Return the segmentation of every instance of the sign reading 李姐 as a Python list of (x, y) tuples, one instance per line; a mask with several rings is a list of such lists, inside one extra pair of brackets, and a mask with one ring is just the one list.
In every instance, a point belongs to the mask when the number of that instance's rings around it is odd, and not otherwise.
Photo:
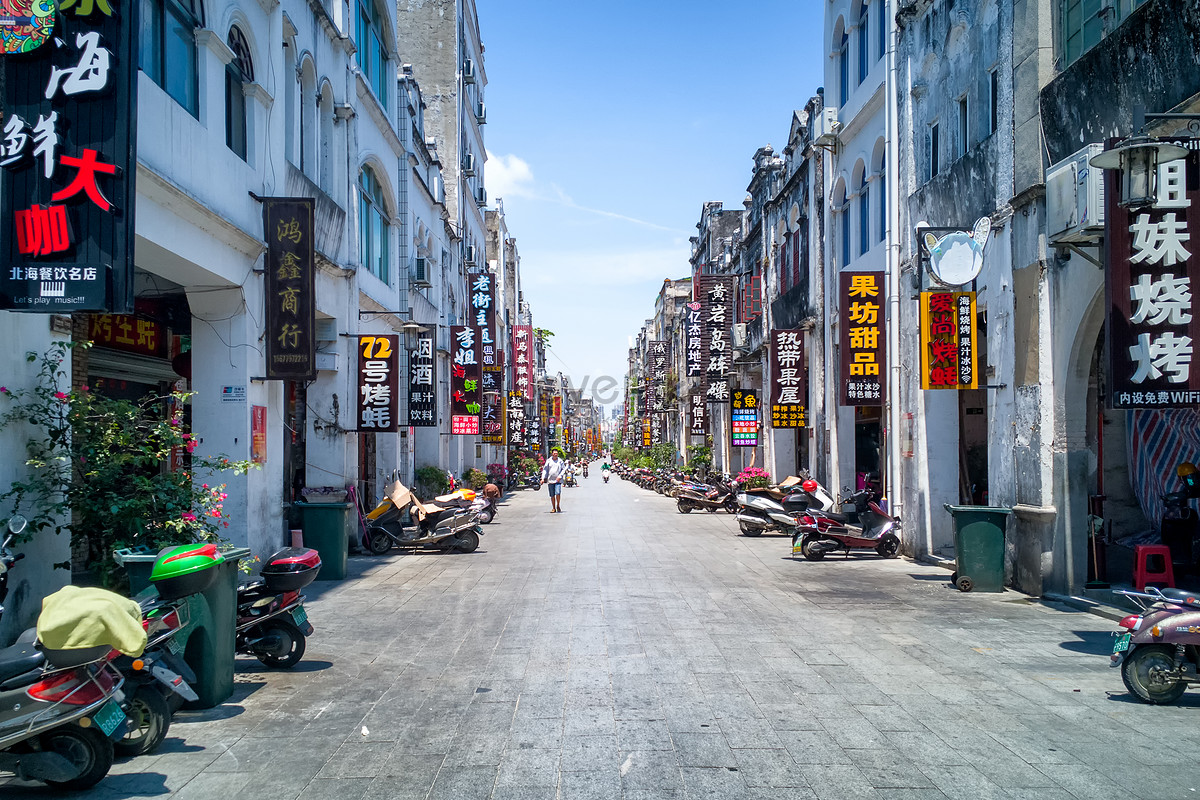
[(358, 409), (357, 430), (364, 432), (396, 432), (399, 428), (398, 399), (399, 337), (395, 335), (360, 335), (358, 339)]
[(883, 378), (885, 366), (884, 313), (884, 276), (882, 272), (841, 272), (840, 277), (840, 319), (841, 381), (840, 404), (844, 406), (883, 406)]
[[(59, 9), (54, 2), (16, 3), (12, 14), (0, 11), (4, 95), (0, 123), (0, 167), (6, 171), (0, 183), (0, 308), (39, 312), (107, 311), (126, 313), (133, 311), (133, 242), (135, 199), (139, 4), (130, 0), (65, 3)], [(52, 38), (43, 43), (53, 26), (56, 12), (60, 20)]]
[(1194, 288), (1200, 280), (1200, 256), (1195, 253), (1200, 244), (1200, 186), (1194, 177), (1200, 169), (1200, 155), (1193, 149), (1186, 158), (1160, 165), (1158, 179), (1158, 201), (1153, 207), (1131, 210), (1119, 207), (1119, 174), (1114, 171), (1106, 174), (1106, 327), (1109, 349), (1108, 404), (1113, 408), (1166, 408), (1193, 407), (1200, 404), (1200, 369), (1195, 370), (1195, 343), (1200, 333), (1200, 309)]
[(803, 333), (800, 329), (772, 331), (770, 335), (770, 362), (771, 366), (770, 405), (771, 427), (776, 428), (798, 428), (806, 426), (806, 420), (807, 376), (804, 359)]
[(269, 379), (312, 380), (316, 378), (315, 345), (316, 308), (314, 292), (315, 257), (314, 236), (314, 216), (315, 200), (311, 198), (263, 197), (264, 234), (266, 242), (265, 280), (266, 326), (266, 374)]

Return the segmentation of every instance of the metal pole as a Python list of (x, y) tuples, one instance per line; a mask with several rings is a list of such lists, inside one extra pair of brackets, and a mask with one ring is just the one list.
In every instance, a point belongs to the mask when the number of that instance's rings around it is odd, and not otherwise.
[(897, 0), (887, 0), (886, 4), (889, 22), (889, 42), (887, 52), (887, 78), (885, 82), (885, 92), (887, 100), (887, 183), (886, 188), (888, 209), (887, 256), (886, 270), (888, 291), (887, 334), (887, 347), (890, 370), (887, 393), (887, 430), (884, 439), (888, 465), (887, 493), (889, 497), (889, 513), (896, 517), (900, 516), (903, 504), (900, 484), (901, 456), (898, 444), (901, 411), (900, 315), (899, 178), (899, 150), (897, 95), (898, 78), (897, 59), (898, 29), (895, 23)]

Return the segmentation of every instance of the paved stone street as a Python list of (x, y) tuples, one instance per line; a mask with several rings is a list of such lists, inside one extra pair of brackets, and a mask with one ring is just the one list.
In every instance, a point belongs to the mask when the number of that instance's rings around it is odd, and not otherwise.
[[(789, 540), (777, 537), (744, 538), (725, 513), (678, 515), (672, 501), (616, 479), (606, 486), (595, 474), (579, 488), (565, 490), (562, 515), (552, 515), (544, 493), (520, 492), (505, 503), (476, 554), (357, 557), (346, 582), (314, 584), (308, 612), (316, 628), (305, 661), (292, 672), (269, 672), (243, 660), (235, 697), (212, 711), (178, 714), (160, 754), (121, 763), (88, 797), (295, 800), (626, 798), (1159, 798), (1196, 797), (1200, 776), (1192, 750), (1200, 711), (1200, 692), (1189, 694), (1180, 708), (1154, 708), (1131, 701), (1107, 658), (1114, 623), (1012, 593), (963, 595), (949, 586), (947, 571), (902, 560), (832, 558), (818, 564), (791, 560)], [(11, 783), (2, 786), (5, 798), (50, 796), (55, 792)]]

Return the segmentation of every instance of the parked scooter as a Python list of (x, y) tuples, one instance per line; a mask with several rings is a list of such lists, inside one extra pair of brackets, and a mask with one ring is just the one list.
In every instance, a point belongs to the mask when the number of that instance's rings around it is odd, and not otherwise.
[(807, 494), (799, 490), (799, 478), (790, 477), (778, 486), (743, 490), (737, 494), (738, 510), (736, 516), (741, 533), (746, 536), (758, 536), (765, 532), (779, 532), (789, 535), (795, 534), (798, 524), (794, 515), (807, 509), (810, 501)]
[[(468, 488), (461, 488), (450, 493), (433, 498), (432, 504), (444, 509), (456, 508), (461, 510), (475, 512), (479, 524), (487, 524), (491, 522), (498, 510), (497, 498), (499, 497), (499, 488), (492, 484), (488, 484), (480, 493)], [(395, 471), (393, 476), (399, 476)]]
[(289, 547), (281, 550), (269, 557), (260, 571), (261, 580), (239, 587), (236, 629), (236, 651), (253, 656), (268, 667), (284, 669), (292, 667), (302, 659), (306, 648), (306, 638), (314, 632), (303, 605), (306, 597), (300, 591), (316, 578), (321, 566), (320, 555), (314, 549)]
[(694, 509), (703, 509), (713, 513), (720, 508), (734, 515), (738, 512), (737, 489), (738, 485), (736, 481), (726, 481), (723, 477), (713, 485), (689, 483), (682, 485), (677, 492), (677, 508), (680, 513), (689, 513)]
[(1149, 704), (1170, 704), (1179, 700), (1190, 685), (1200, 683), (1200, 595), (1182, 590), (1147, 587), (1145, 591), (1114, 590), (1118, 594), (1129, 597), (1142, 606), (1142, 613), (1125, 616), (1118, 624), (1125, 632), (1116, 636), (1109, 666), (1120, 668), (1125, 687), (1138, 699)]
[(853, 516), (832, 511), (833, 499), (816, 480), (808, 479), (801, 484), (801, 490), (809, 499), (809, 506), (797, 515), (799, 526), (793, 538), (793, 556), (800, 554), (810, 561), (820, 560), (830, 552), (842, 551), (848, 556), (852, 550), (871, 550), (884, 558), (893, 558), (899, 555), (900, 541), (898, 534), (900, 521), (886, 513), (873, 498), (875, 492), (867, 487), (849, 495), (845, 502), (855, 505)]
[(385, 554), (391, 547), (436, 549), (446, 552), (474, 552), (479, 546), (479, 537), (484, 533), (473, 510), (454, 507), (443, 507), (434, 503), (421, 503), (412, 492), (400, 482), (398, 471), (393, 471), (392, 479), (385, 491), (385, 498), (368, 514), (367, 537), (369, 551), (377, 555)]

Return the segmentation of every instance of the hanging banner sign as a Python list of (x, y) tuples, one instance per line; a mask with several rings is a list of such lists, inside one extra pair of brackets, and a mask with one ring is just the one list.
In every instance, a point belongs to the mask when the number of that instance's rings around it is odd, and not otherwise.
[(479, 360), (480, 343), (478, 329), (473, 326), (451, 326), (451, 379), (450, 383), (451, 433), (457, 435), (478, 435), (480, 431), (480, 384), (481, 374)]
[(652, 419), (649, 415), (642, 418), (642, 447), (645, 448), (651, 447), (653, 443), (652, 426)]
[(508, 445), (519, 448), (526, 446), (525, 412), (523, 394), (514, 391), (509, 393), (506, 414), (508, 437)]
[(702, 302), (690, 302), (685, 305), (684, 314), (685, 360), (685, 373), (688, 378), (702, 377), (705, 373), (706, 359), (703, 348), (704, 338), (702, 316)]
[(139, 4), (130, 0), (65, 3), (61, 10), (53, 0), (4, 1), (0, 6), (0, 64), (4, 74), (0, 125), (0, 251), (0, 308), (38, 312), (107, 311), (126, 314), (133, 311), (134, 227), (136, 155)]
[[(482, 440), (483, 444), (505, 445), (505, 421), (504, 396), (502, 392), (497, 391), (485, 391), (481, 414), (481, 422)], [(484, 372), (484, 380), (494, 373)]]
[(398, 408), (399, 337), (395, 335), (363, 335), (358, 337), (358, 399), (357, 430), (361, 432), (397, 432), (400, 424)]
[(267, 459), (267, 437), (266, 422), (267, 406), (252, 405), (251, 462), (258, 464), (265, 464)]
[(513, 345), (512, 349), (513, 357), (514, 381), (513, 386), (521, 393), (525, 400), (534, 401), (534, 355), (532, 325), (513, 326)]
[(707, 399), (713, 402), (727, 402), (730, 397), (729, 372), (732, 366), (731, 320), (732, 304), (732, 279), (728, 277), (705, 276), (702, 283), (706, 306), (704, 317), (707, 348)]
[(316, 325), (314, 285), (315, 268), (314, 225), (315, 200), (311, 198), (272, 198), (263, 198), (264, 236), (266, 241), (265, 284), (266, 322), (266, 375), (268, 379), (282, 379), (307, 381), (316, 379), (315, 332)]
[(707, 399), (703, 393), (698, 392), (689, 396), (690, 415), (689, 420), (689, 436), (695, 436), (706, 437), (709, 433), (709, 424), (707, 404)]
[(417, 347), (410, 352), (408, 390), (408, 425), (414, 427), (436, 427), (438, 423), (437, 415), (436, 380), (436, 360), (434, 350), (434, 331), (426, 331), (418, 334)]
[(804, 358), (803, 332), (799, 329), (772, 331), (770, 335), (770, 410), (771, 428), (801, 428), (806, 426), (807, 374)]
[[(1131, 210), (1119, 207), (1119, 172), (1109, 171), (1105, 175), (1106, 317), (1109, 357), (1107, 402), (1110, 408), (1193, 408), (1200, 404), (1200, 369), (1195, 352), (1200, 333), (1200, 256), (1200, 201), (1200, 155), (1194, 148), (1187, 157), (1158, 166), (1158, 202), (1151, 207)], [(1197, 140), (1175, 142), (1186, 145)]]
[(731, 397), (731, 445), (736, 446), (757, 446), (759, 425), (758, 418), (758, 399), (757, 392), (753, 390), (733, 390)]
[(922, 292), (920, 296), (921, 368), (922, 390), (946, 389), (959, 390), (977, 388), (976, 342), (976, 296), (974, 292)]
[(883, 377), (886, 367), (884, 325), (884, 276), (882, 272), (843, 272), (839, 275), (841, 375), (840, 406), (883, 406), (884, 389)]
[(480, 342), (480, 363), (484, 370), (499, 365), (499, 351), (495, 338), (495, 307), (494, 276), (488, 272), (471, 275), (469, 303), (474, 325), (479, 328)]

